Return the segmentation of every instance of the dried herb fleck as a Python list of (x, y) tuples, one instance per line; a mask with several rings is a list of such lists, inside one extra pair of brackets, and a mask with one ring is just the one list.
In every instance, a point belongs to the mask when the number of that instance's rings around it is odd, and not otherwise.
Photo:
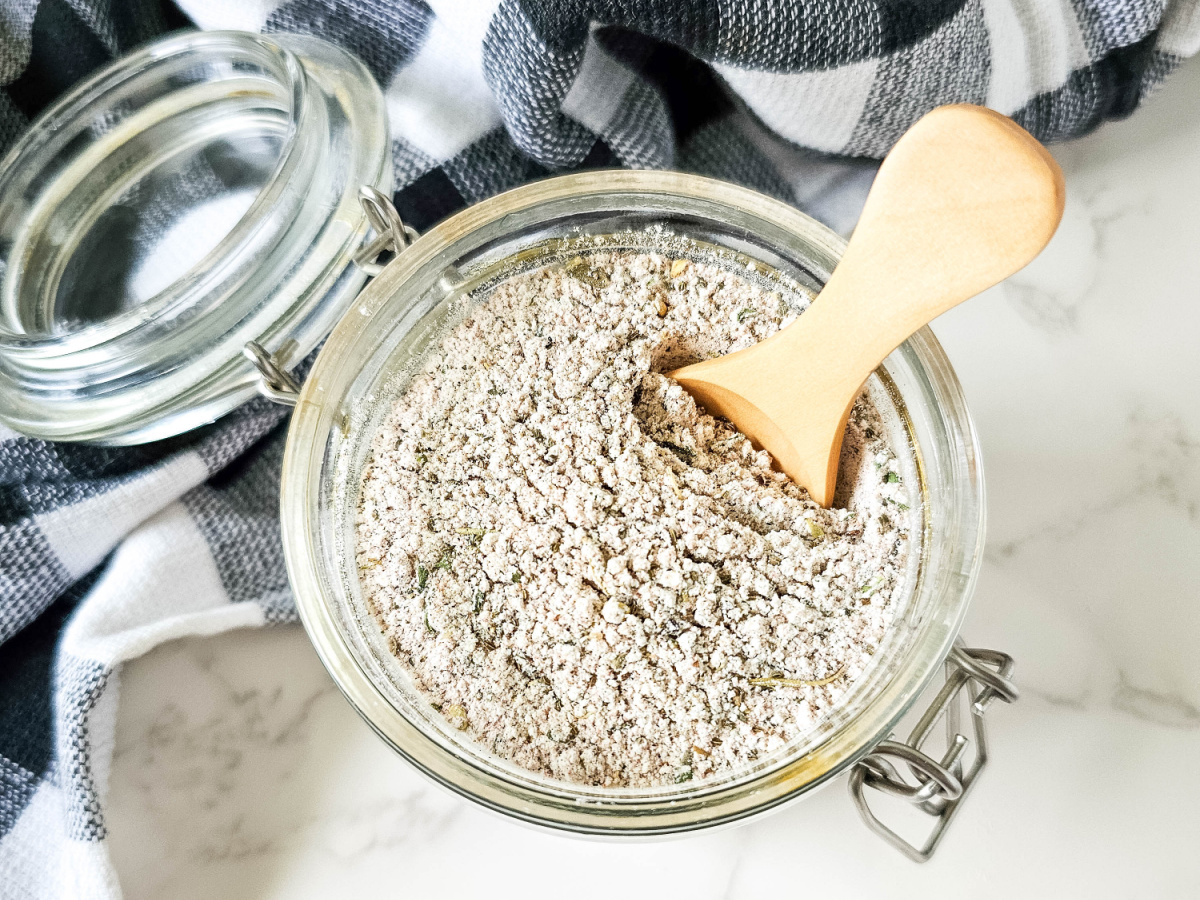
[(442, 714), (454, 728), (461, 731), (467, 728), (469, 724), (467, 712), (463, 707), (457, 704), (452, 704), (447, 706), (442, 710)]
[(611, 281), (609, 275), (601, 269), (592, 268), (583, 257), (575, 257), (566, 264), (565, 269), (568, 275), (587, 284), (597, 290), (607, 287)]
[(695, 452), (690, 449), (665, 440), (659, 440), (659, 445), (669, 450), (682, 461), (689, 464), (695, 459)]
[(864, 598), (868, 598), (878, 591), (884, 585), (884, 578), (878, 577), (864, 584), (859, 588), (859, 592)]
[(827, 677), (818, 679), (802, 679), (780, 678), (774, 677), (750, 679), (749, 683), (754, 686), (761, 687), (792, 687), (796, 688), (803, 687), (817, 687), (830, 684), (842, 677), (847, 667), (844, 663), (837, 671)]

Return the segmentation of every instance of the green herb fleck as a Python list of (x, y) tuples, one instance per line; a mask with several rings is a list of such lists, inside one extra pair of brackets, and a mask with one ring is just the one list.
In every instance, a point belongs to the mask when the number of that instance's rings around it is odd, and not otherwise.
[(522, 574), (519, 572), (513, 572), (511, 578), (512, 583), (519, 583), (522, 579)]
[(424, 609), (424, 622), (425, 628), (427, 633), (432, 634), (436, 634), (436, 631), (431, 625), (428, 618), (428, 611), (426, 606)]
[(806, 523), (813, 539), (818, 540), (822, 539), (825, 534), (824, 529), (819, 524), (812, 520), (806, 520)]
[(885, 479), (886, 483), (898, 483), (900, 479), (897, 473), (893, 472), (888, 472)]
[(860, 586), (859, 593), (863, 595), (863, 599), (869, 598), (884, 584), (884, 578), (880, 576)]
[(695, 456), (695, 452), (688, 448), (666, 441), (658, 441), (660, 445), (669, 450), (685, 463), (691, 463)]
[(441, 569), (449, 571), (451, 567), (451, 563), (453, 555), (453, 548), (447, 548), (442, 554), (434, 565), (434, 569)]
[(747, 318), (759, 315), (758, 311), (751, 308), (742, 308), (737, 314), (737, 321), (740, 325)]
[(566, 264), (565, 270), (568, 275), (581, 281), (596, 289), (607, 287), (610, 282), (608, 274), (601, 270), (590, 267), (584, 257), (575, 257)]
[(429, 572), (424, 566), (418, 565), (417, 570), (417, 587), (418, 591), (424, 591), (427, 584)]
[(847, 665), (843, 664), (838, 670), (826, 677), (818, 679), (796, 679), (775, 677), (750, 679), (749, 683), (754, 686), (763, 687), (816, 687), (830, 684), (839, 679), (845, 672)]
[(693, 776), (692, 769), (688, 768), (677, 774), (674, 780), (676, 784), (681, 784), (690, 781)]
[(477, 591), (475, 594), (473, 606), (473, 613), (478, 614), (481, 610), (485, 594), (481, 591)]

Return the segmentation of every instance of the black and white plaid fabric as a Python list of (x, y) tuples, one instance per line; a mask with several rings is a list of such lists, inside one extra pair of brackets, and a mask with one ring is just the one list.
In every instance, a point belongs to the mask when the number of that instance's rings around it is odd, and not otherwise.
[[(652, 0), (181, 0), (177, 8), (162, 0), (0, 0), (0, 148), (8, 146), (45, 104), (99, 64), (164, 31), (187, 26), (310, 32), (343, 44), (363, 58), (385, 89), (392, 126), (398, 209), (418, 230), (497, 191), (559, 171), (591, 166), (676, 167), (734, 180), (788, 200), (845, 232), (851, 227), (878, 158), (918, 116), (951, 100), (982, 103), (1007, 113), (1046, 142), (1068, 138), (1134, 110), (1182, 59), (1200, 50), (1200, 0)], [(104, 806), (120, 665), (165, 640), (296, 618), (282, 562), (276, 511), (284, 413), (254, 401), (215, 424), (175, 440), (128, 450), (42, 443), (0, 429), (0, 898), (120, 896), (107, 853)]]

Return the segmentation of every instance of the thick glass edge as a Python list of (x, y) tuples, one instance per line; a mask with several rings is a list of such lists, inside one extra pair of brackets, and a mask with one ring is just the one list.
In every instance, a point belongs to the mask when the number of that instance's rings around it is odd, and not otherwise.
[(356, 661), (323, 594), (311, 529), (311, 511), (318, 502), (326, 437), (337, 416), (327, 385), (338, 380), (338, 369), (351, 365), (349, 349), (395, 290), (414, 271), (470, 231), (550, 200), (590, 194), (638, 193), (680, 195), (732, 205), (791, 230), (836, 261), (845, 245), (837, 235), (790, 207), (752, 191), (711, 179), (677, 173), (621, 171), (564, 176), (525, 186), (480, 203), (437, 226), (386, 269), (362, 295), (322, 350), (292, 419), (284, 459), (281, 500), (285, 555), (301, 617), (320, 657), (351, 704), (388, 743), (427, 776), (485, 806), (532, 823), (585, 834), (655, 835), (730, 822), (785, 803), (829, 780), (858, 760), (891, 731), (939, 669), (959, 630), (979, 566), (983, 531), (983, 490), (975, 436), (957, 380), (937, 340), (927, 330), (917, 334), (902, 349), (928, 376), (928, 389), (959, 427), (951, 453), (962, 469), (948, 475), (974, 492), (964, 505), (976, 514), (957, 524), (966, 571), (947, 573), (956, 582), (943, 591), (942, 613), (931, 632), (893, 680), (867, 707), (873, 714), (868, 727), (856, 729), (853, 741), (845, 731), (746, 790), (743, 786), (696, 793), (694, 800), (672, 802), (625, 800), (580, 803), (530, 791), (460, 765), (396, 712)]

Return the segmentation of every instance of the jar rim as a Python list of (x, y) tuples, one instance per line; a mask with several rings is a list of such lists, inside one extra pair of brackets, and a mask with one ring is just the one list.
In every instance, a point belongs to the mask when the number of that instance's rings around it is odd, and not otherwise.
[(439, 783), (490, 808), (533, 823), (580, 833), (634, 835), (659, 834), (731, 822), (791, 800), (851, 766), (887, 735), (936, 674), (957, 636), (982, 558), (983, 488), (976, 436), (956, 378), (936, 339), (925, 329), (898, 351), (929, 381), (932, 413), (948, 415), (949, 450), (924, 464), (939, 466), (952, 456), (951, 495), (936, 495), (930, 502), (949, 506), (940, 524), (956, 548), (942, 561), (931, 614), (896, 675), (859, 713), (852, 736), (844, 727), (802, 756), (743, 782), (708, 787), (703, 780), (664, 799), (643, 791), (584, 788), (480, 768), (434, 740), (398, 708), (355, 643), (331, 579), (330, 542), (318, 532), (331, 525), (318, 515), (331, 479), (356, 477), (334, 466), (336, 453), (329, 448), (348, 418), (347, 397), (373, 341), (405, 313), (405, 285), (426, 270), (455, 258), (455, 248), (492, 227), (536, 217), (538, 209), (633, 195), (653, 199), (684, 198), (758, 217), (791, 234), (834, 266), (845, 244), (837, 235), (783, 202), (728, 183), (683, 173), (619, 171), (572, 174), (530, 184), (480, 202), (436, 226), (384, 269), (330, 336), (304, 386), (289, 428), (280, 491), (285, 556), (300, 616), (323, 663), (356, 710), (400, 754)]

